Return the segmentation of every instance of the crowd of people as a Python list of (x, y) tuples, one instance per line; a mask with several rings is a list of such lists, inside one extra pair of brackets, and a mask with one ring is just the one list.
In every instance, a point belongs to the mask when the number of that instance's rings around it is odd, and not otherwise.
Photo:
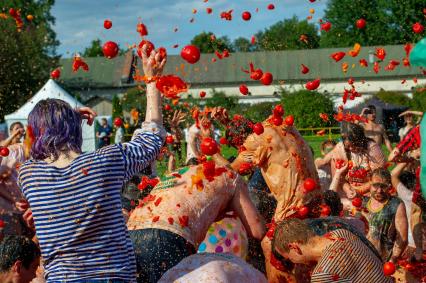
[[(162, 98), (153, 81), (146, 85), (147, 102), (145, 120), (134, 133), (130, 142), (124, 142), (122, 124), (114, 122), (116, 129), (115, 143), (110, 145), (112, 130), (104, 118), (96, 134), (99, 140), (99, 149), (93, 152), (82, 152), (82, 123), (93, 124), (96, 113), (87, 107), (73, 109), (62, 100), (50, 99), (39, 101), (29, 115), (27, 132), (21, 123), (11, 124), (10, 137), (0, 143), (8, 152), (1, 157), (0, 214), (0, 282), (267, 282), (394, 282), (392, 267), (399, 269), (394, 275), (401, 282), (419, 282), (426, 279), (424, 273), (402, 268), (408, 264), (419, 264), (418, 270), (426, 271), (424, 264), (426, 203), (419, 190), (420, 128), (414, 116), (423, 117), (421, 112), (407, 111), (401, 114), (407, 125), (399, 131), (401, 141), (394, 147), (387, 137), (385, 129), (376, 119), (376, 110), (372, 105), (362, 110), (363, 122), (351, 124), (338, 142), (327, 140), (321, 146), (322, 157), (314, 159), (313, 151), (294, 127), (265, 120), (254, 133), (254, 122), (241, 116), (229, 117), (226, 109), (218, 107), (193, 113), (194, 123), (184, 132), (181, 127), (185, 114), (177, 111), (167, 122), (163, 121)], [(152, 78), (160, 76), (167, 61), (154, 49), (148, 58), (145, 46), (141, 55), (145, 77)], [(227, 145), (238, 148), (238, 156), (226, 159), (214, 147), (219, 136), (212, 121), (225, 125)], [(165, 155), (169, 157), (168, 174), (156, 176), (155, 161)], [(176, 168), (176, 157), (185, 159), (186, 167)], [(182, 157), (182, 141), (186, 138), (186, 158)], [(210, 139), (209, 155), (203, 147), (205, 139)], [(274, 117), (281, 115), (282, 109), (276, 107), (273, 112)], [(388, 158), (383, 152), (382, 144), (390, 151)], [(166, 135), (173, 136), (172, 142), (165, 143)]]

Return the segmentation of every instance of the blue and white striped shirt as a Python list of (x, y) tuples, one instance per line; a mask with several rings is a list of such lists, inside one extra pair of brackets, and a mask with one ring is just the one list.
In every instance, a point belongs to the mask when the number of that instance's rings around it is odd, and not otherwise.
[(152, 127), (154, 134), (145, 128), (136, 134), (131, 142), (108, 146), (93, 152), (81, 154), (66, 167), (58, 168), (43, 161), (30, 160), (21, 166), (19, 176), (19, 181), (22, 190), (32, 209), (36, 230), (36, 234), (40, 244), (45, 268), (45, 276), (48, 282), (78, 281), (84, 279), (120, 279), (130, 282), (135, 281), (136, 273), (136, 266), (134, 253), (121, 210), (120, 193), (123, 183), (133, 175), (149, 165), (157, 156), (163, 141), (162, 129)]

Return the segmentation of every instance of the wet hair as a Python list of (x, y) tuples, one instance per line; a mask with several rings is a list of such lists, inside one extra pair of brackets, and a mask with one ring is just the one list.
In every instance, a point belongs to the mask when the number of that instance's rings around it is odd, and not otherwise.
[(409, 171), (404, 171), (400, 174), (399, 179), (400, 181), (407, 189), (412, 190), (415, 188), (416, 182), (416, 178), (415, 174)]
[(334, 147), (337, 144), (336, 141), (329, 139), (326, 140), (322, 142), (320, 147), (321, 151), (325, 151), (325, 148), (330, 145)]
[(227, 140), (229, 145), (238, 148), (243, 145), (243, 144), (246, 139), (253, 131), (253, 123), (251, 120), (247, 119), (240, 115), (236, 115), (229, 123), (226, 127), (225, 136)]
[(190, 158), (187, 162), (186, 165), (189, 166), (194, 165), (198, 165), (199, 163), (197, 158), (193, 157), (194, 158)]
[(18, 125), (22, 127), (23, 129), (24, 127), (24, 126), (21, 122), (17, 121), (18, 122), (14, 122), (10, 125), (9, 130), (10, 131), (12, 131), (15, 126)]
[(272, 248), (275, 252), (277, 248), (287, 253), (290, 251), (289, 244), (293, 243), (297, 243), (302, 245), (307, 243), (310, 239), (316, 235), (313, 230), (309, 227), (307, 223), (297, 218), (290, 218), (278, 223), (275, 229), (274, 236), (272, 242)]
[(373, 105), (368, 105), (367, 108), (372, 112), (376, 112), (376, 107)]
[(324, 192), (323, 197), (323, 202), (330, 208), (331, 212), (331, 216), (339, 216), (341, 211), (343, 210), (343, 205), (341, 201), (340, 196), (336, 192), (329, 190), (328, 190)]
[(388, 169), (382, 168), (378, 168), (372, 171), (372, 177), (375, 176), (377, 176), (385, 180), (386, 183), (390, 184), (391, 182), (391, 174)]
[(34, 135), (35, 140), (31, 148), (31, 154), (34, 159), (41, 160), (51, 156), (55, 160), (57, 160), (61, 152), (67, 152), (74, 151), (81, 154), (82, 138), (82, 129), (81, 122), (82, 120), (80, 114), (76, 111), (67, 103), (58, 99), (46, 99), (38, 102), (28, 116), (28, 122)]
[(366, 137), (365, 134), (364, 129), (362, 126), (355, 124), (350, 124), (349, 126), (349, 130), (345, 139), (352, 143), (355, 147), (366, 149), (368, 148), (368, 143), (373, 140), (370, 140), (372, 139)]
[(23, 266), (28, 269), (33, 261), (40, 256), (40, 250), (36, 244), (31, 240), (23, 236), (17, 236), (13, 235), (11, 236), (6, 236), (0, 243), (0, 272), (8, 272), (12, 267), (18, 260), (22, 262)]

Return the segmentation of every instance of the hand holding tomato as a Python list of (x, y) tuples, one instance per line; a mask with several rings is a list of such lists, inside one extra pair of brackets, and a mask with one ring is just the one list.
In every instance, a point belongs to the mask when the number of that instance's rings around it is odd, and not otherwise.
[(167, 59), (167, 57), (162, 57), (162, 53), (157, 50), (153, 50), (151, 51), (149, 56), (147, 55), (148, 53), (147, 48), (148, 50), (148, 44), (144, 44), (146, 45), (143, 45), (141, 54), (142, 56), (142, 60), (143, 70), (146, 77), (150, 78), (160, 76), (162, 75), (163, 69), (166, 63)]

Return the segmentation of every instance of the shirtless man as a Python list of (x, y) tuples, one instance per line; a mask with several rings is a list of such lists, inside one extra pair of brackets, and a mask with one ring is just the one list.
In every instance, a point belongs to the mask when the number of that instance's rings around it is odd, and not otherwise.
[(392, 145), (389, 139), (386, 134), (385, 128), (382, 124), (376, 123), (376, 107), (372, 105), (367, 106), (369, 107), (363, 109), (361, 113), (361, 116), (363, 116), (367, 118), (368, 122), (366, 123), (361, 123), (364, 129), (365, 133), (365, 135), (369, 138), (373, 139), (377, 144), (381, 146), (384, 143), (389, 151), (389, 152), (393, 150)]
[(210, 225), (227, 211), (233, 210), (241, 220), (249, 235), (260, 240), (265, 235), (265, 227), (263, 221), (249, 197), (247, 187), (242, 178), (232, 171), (224, 168), (208, 169), (206, 163), (197, 166), (185, 167), (161, 180), (150, 193), (131, 214), (127, 224), (134, 245), (138, 270), (138, 282), (157, 282), (166, 271), (179, 263), (182, 259), (195, 253), (199, 244), (203, 241)]

